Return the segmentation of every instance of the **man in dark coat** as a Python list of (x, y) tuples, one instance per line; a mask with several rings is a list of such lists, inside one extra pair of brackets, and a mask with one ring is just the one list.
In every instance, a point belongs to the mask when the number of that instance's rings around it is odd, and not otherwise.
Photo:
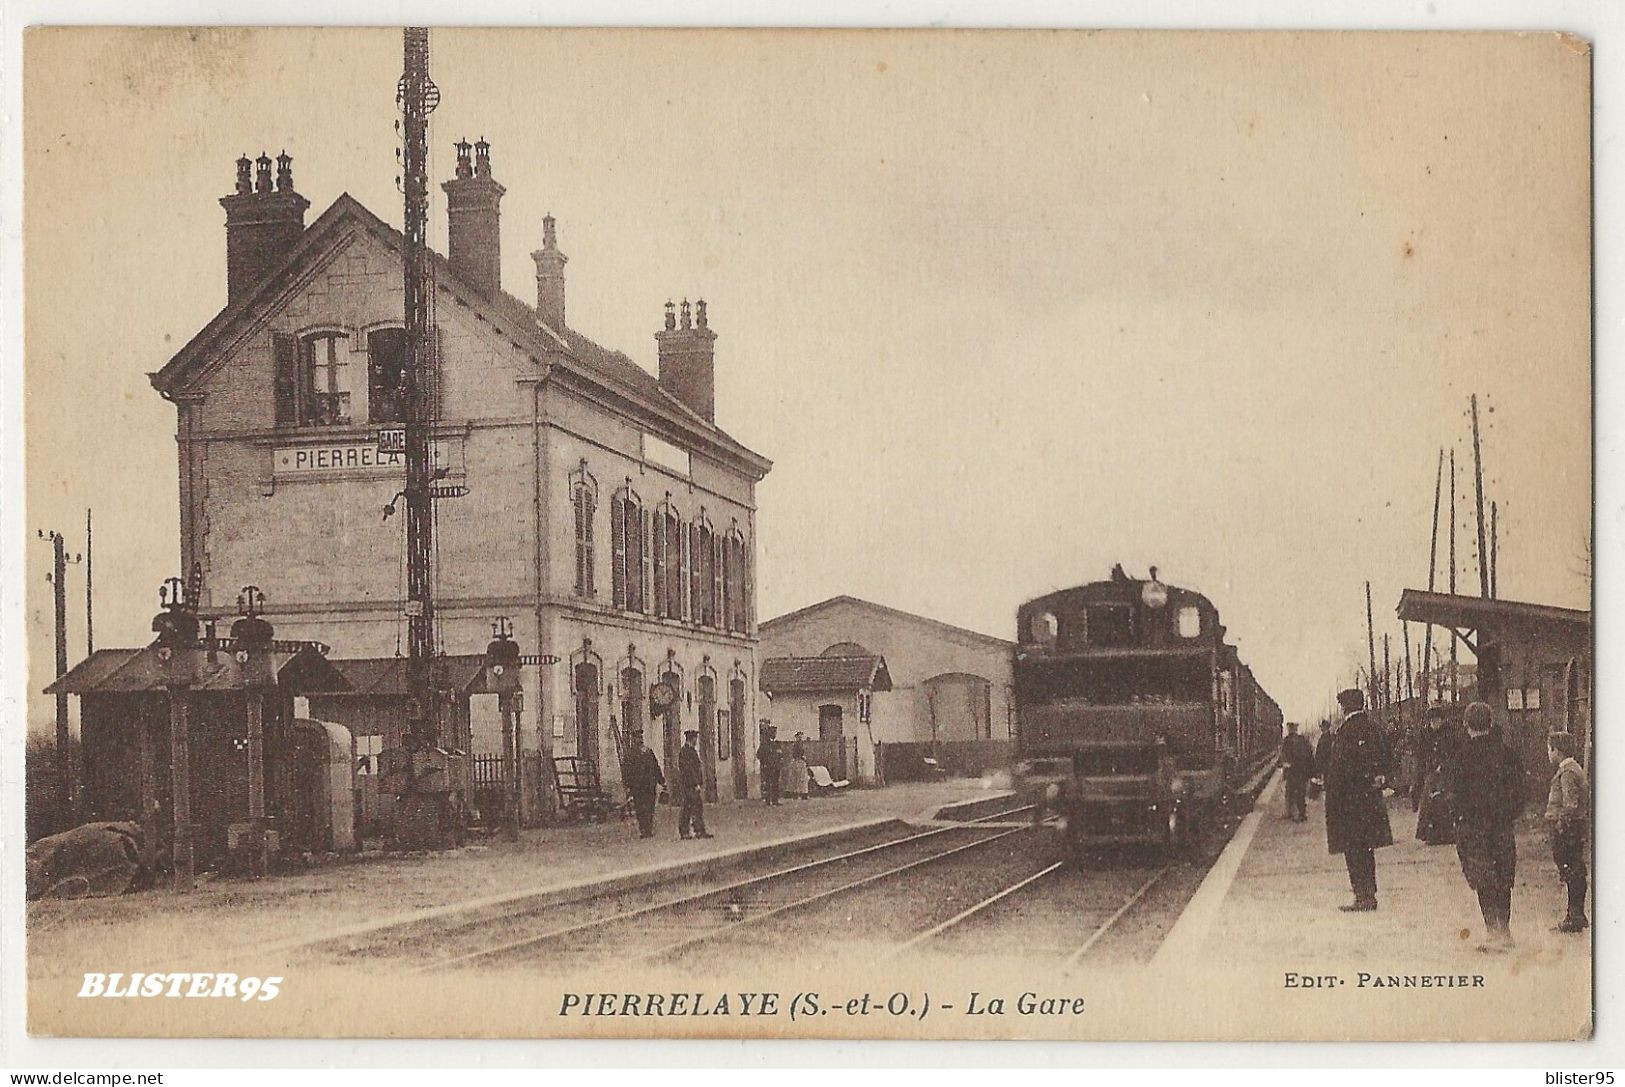
[(773, 726), (763, 726), (758, 748), (757, 757), (760, 766), (763, 798), (765, 803), (770, 806), (780, 806), (782, 766), (779, 751), (775, 740), (776, 730)]
[(678, 767), (676, 779), (676, 787), (680, 804), (679, 832), (681, 839), (714, 837), (706, 829), (703, 812), (703, 799), (704, 779), (702, 766), (697, 745), (698, 730), (686, 730), (684, 734), (684, 743), (678, 753)]
[(631, 734), (629, 741), (630, 754), (623, 775), (624, 783), (633, 802), (641, 838), (652, 838), (657, 794), (664, 781), (662, 770), (653, 751), (646, 747), (642, 732)]
[(1281, 745), (1281, 759), (1284, 769), (1287, 811), (1286, 817), (1300, 822), (1307, 820), (1306, 794), (1308, 782), (1314, 771), (1314, 752), (1307, 737), (1301, 734), (1298, 722), (1291, 722), (1287, 724), (1288, 732)]
[(1390, 752), (1383, 730), (1364, 713), (1364, 696), (1358, 689), (1347, 689), (1338, 694), (1338, 705), (1347, 715), (1332, 737), (1325, 771), (1327, 844), (1330, 853), (1343, 853), (1355, 901), (1339, 908), (1346, 912), (1375, 911), (1378, 907), (1374, 849), (1393, 844), (1383, 790), (1389, 769)]
[(1466, 735), (1452, 769), (1451, 791), (1455, 801), (1456, 847), (1462, 872), (1478, 898), (1486, 929), (1486, 940), (1478, 950), (1492, 952), (1504, 951), (1513, 945), (1509, 926), (1516, 861), (1514, 824), (1522, 806), (1524, 782), (1519, 758), (1492, 727), (1491, 708), (1483, 702), (1473, 702), (1464, 712)]

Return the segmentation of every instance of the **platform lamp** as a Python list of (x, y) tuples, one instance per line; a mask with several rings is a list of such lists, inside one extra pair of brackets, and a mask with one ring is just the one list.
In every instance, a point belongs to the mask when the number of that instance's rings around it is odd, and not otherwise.
[[(182, 893), (194, 890), (194, 852), (190, 802), (190, 708), (189, 689), (192, 684), (199, 625), (192, 594), (180, 577), (169, 577), (160, 588), (161, 611), (152, 620), (156, 649), (169, 706), (172, 819), (172, 871), (174, 891)], [(144, 728), (141, 733), (141, 781), (144, 833), (150, 857), (156, 853), (156, 819), (157, 801), (150, 741)]]
[(502, 732), (503, 779), (506, 793), (504, 836), (510, 840), (517, 840), (519, 835), (521, 790), (520, 783), (521, 758), (519, 717), (522, 711), (523, 695), (520, 682), (521, 652), (513, 637), (511, 620), (504, 616), (492, 623), (493, 636), (486, 649), (486, 689), (497, 693)]
[(251, 874), (256, 878), (265, 874), (268, 866), (264, 776), (264, 710), (265, 688), (274, 683), (270, 650), (274, 635), (272, 624), (263, 618), (265, 595), (256, 585), (244, 586), (237, 599), (239, 617), (232, 624), (233, 659), (240, 670), (240, 684), (244, 698), (247, 738), (248, 772), (248, 831), (241, 845), (247, 856)]

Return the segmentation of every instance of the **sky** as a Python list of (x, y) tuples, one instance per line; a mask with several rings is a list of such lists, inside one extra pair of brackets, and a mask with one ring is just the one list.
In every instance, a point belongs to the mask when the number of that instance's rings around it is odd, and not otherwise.
[[(758, 491), (758, 612), (763, 619), (843, 592), (1008, 638), (1021, 600), (1106, 576), (1114, 563), (1208, 594), (1254, 673), (1292, 718), (1314, 719), (1366, 658), (1365, 583), (1371, 581), (1377, 632), (1403, 640), (1394, 612), (1401, 588), (1426, 586), (1437, 454), (1456, 450), (1459, 584), (1478, 591), (1468, 396), (1480, 400), (1485, 495), (1499, 510), (1499, 595), (1585, 608), (1591, 512), (1589, 58), (1579, 44), (1552, 35), (735, 31), (433, 31), (431, 63), (443, 102), (432, 118), (432, 180), (451, 177), (454, 140), (488, 138), (503, 198), (503, 286), (530, 301), (543, 215), (557, 216), (572, 326), (651, 369), (665, 300), (705, 297), (717, 335), (717, 423), (775, 464)], [(399, 226), (394, 90), (401, 62), (398, 30), (29, 30), (24, 71), (28, 634), (37, 690), (51, 669), (50, 547), (33, 530), (60, 529), (80, 552), (86, 507), (95, 509), (96, 644), (145, 645), (160, 579), (179, 571), (174, 412), (146, 380), (225, 304), (223, 211), (238, 154), (288, 151), (312, 220), (344, 191)], [(71, 661), (83, 656), (83, 567), (69, 568)], [(444, 201), (432, 186), (431, 242), (444, 251)], [(29, 727), (49, 727), (50, 699), (35, 697)]]

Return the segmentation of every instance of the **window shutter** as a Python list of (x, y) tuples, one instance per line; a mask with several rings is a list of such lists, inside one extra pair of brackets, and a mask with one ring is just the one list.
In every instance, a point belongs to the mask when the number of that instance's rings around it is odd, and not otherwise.
[(749, 632), (754, 612), (753, 586), (751, 576), (751, 550), (742, 539), (740, 547), (741, 599), (742, 632)]
[(652, 563), (653, 571), (653, 613), (658, 617), (665, 616), (667, 570), (665, 550), (665, 519), (663, 515), (657, 515), (654, 522)]
[(639, 526), (642, 555), (639, 569), (640, 575), (640, 610), (647, 614), (653, 610), (649, 592), (650, 582), (649, 572), (652, 558), (650, 551), (650, 512), (646, 509), (639, 509)]
[(299, 384), (297, 342), (293, 334), (273, 333), (275, 421), (277, 425), (296, 425), (299, 421)]
[(712, 542), (712, 571), (713, 577), (711, 611), (713, 626), (720, 628), (725, 625), (723, 617), (720, 613), (725, 589), (723, 576), (724, 572), (720, 554), (724, 537), (714, 536)]
[(594, 520), (596, 508), (596, 496), (593, 490), (583, 487), (583, 500), (585, 512), (584, 519), (585, 585), (587, 597), (596, 597), (595, 577), (594, 532)]
[(666, 535), (667, 555), (667, 598), (666, 613), (669, 618), (680, 619), (682, 615), (683, 578), (681, 570), (683, 549), (682, 544), (682, 523), (674, 511), (668, 511)]
[(626, 498), (616, 494), (612, 501), (612, 557), (613, 607), (624, 610), (627, 606), (628, 591), (627, 570), (627, 543), (625, 529)]
[(577, 485), (573, 492), (573, 502), (576, 568), (575, 573), (575, 590), (578, 595), (587, 595), (586, 509), (587, 495), (585, 487)]
[(700, 532), (702, 527), (697, 523), (689, 525), (687, 536), (687, 550), (685, 558), (688, 575), (688, 618), (697, 625), (702, 619), (701, 568)]

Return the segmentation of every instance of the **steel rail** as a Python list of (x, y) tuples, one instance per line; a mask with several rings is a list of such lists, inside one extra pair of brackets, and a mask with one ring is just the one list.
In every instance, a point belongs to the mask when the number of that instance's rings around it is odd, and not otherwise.
[(892, 948), (884, 954), (886, 958), (896, 957), (938, 936), (1008, 896), (1050, 875), (1063, 867), (1066, 862), (1057, 862), (1005, 888), (954, 916)]
[(1174, 866), (1168, 865), (1158, 870), (1148, 879), (1115, 911), (1096, 929), (1084, 943), (1065, 960), (1062, 967), (1063, 972), (1072, 970), (1081, 960), (1124, 914), (1141, 900), (1149, 890)]
[[(592, 929), (682, 907), (714, 896), (740, 891), (869, 854), (906, 845), (1013, 814), (1009, 810), (954, 825), (936, 827), (910, 836), (799, 864), (768, 873), (589, 921), (571, 924), (545, 932), (435, 960), (418, 968), (415, 972), (438, 970), (511, 953)], [(739, 927), (739, 921), (725, 926), (731, 931)], [(1005, 835), (1001, 834), (971, 844), (994, 840)]]
[(809, 905), (826, 900), (919, 867), (936, 862), (970, 849), (981, 847), (1014, 835), (1030, 831), (1030, 825), (1008, 830), (859, 879), (762, 912), (743, 920), (716, 927), (705, 932), (679, 941), (638, 957), (638, 962), (651, 962), (703, 944), (721, 935), (734, 933), (743, 928)]

